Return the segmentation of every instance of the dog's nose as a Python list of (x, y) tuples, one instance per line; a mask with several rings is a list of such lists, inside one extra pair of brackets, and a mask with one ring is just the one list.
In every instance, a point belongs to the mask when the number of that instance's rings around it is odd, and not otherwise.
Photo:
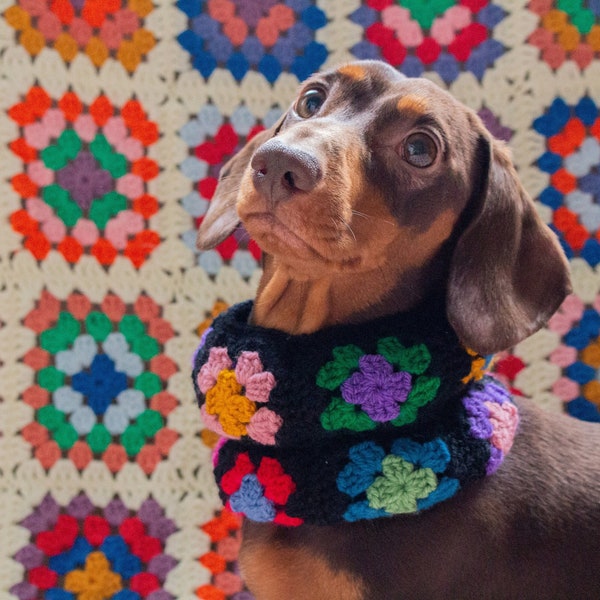
[(317, 158), (308, 152), (288, 145), (277, 139), (271, 139), (260, 147), (252, 157), (251, 164), (253, 171), (253, 181), (256, 189), (274, 203), (290, 199), (295, 192), (309, 192), (314, 189), (322, 178), (322, 171)]

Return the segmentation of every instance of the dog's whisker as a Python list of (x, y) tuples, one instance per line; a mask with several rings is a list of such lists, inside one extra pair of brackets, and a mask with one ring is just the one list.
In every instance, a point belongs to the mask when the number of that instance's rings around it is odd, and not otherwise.
[(351, 225), (344, 220), (343, 223), (353, 237), (355, 244), (357, 241), (357, 239), (355, 233), (352, 228)]
[(333, 217), (330, 217), (331, 222), (333, 223), (337, 230), (337, 227), (340, 223), (349, 231), (356, 244), (357, 240), (355, 233), (352, 228), (350, 224), (344, 219), (341, 219), (337, 220)]
[(394, 225), (396, 224), (391, 221), (378, 217), (361, 212), (360, 211), (352, 210), (352, 214), (359, 217), (363, 218), (366, 220), (374, 220), (382, 222), (389, 225), (396, 226)]

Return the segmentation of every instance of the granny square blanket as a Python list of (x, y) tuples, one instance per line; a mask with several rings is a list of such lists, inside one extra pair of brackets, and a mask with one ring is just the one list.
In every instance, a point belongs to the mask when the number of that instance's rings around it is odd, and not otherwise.
[[(232, 456), (220, 463), (232, 496), (239, 492), (234, 475), (244, 472), (254, 484), (231, 501), (219, 494), (213, 475), (212, 454), (220, 442), (214, 419), (202, 421), (192, 382), (191, 357), (216, 314), (253, 296), (260, 276), (260, 251), (241, 229), (212, 251), (197, 252), (195, 234), (210, 204), (220, 167), (254, 135), (275, 122), (291, 102), (299, 82), (315, 71), (355, 59), (378, 58), (408, 75), (428, 77), (477, 111), (491, 132), (509, 144), (523, 182), (561, 242), (571, 263), (574, 291), (543, 330), (495, 359), (494, 376), (512, 394), (527, 394), (549, 410), (564, 411), (584, 420), (600, 421), (600, 0), (211, 0), (0, 0), (0, 599), (59, 600), (251, 600), (237, 567), (241, 520), (233, 509), (247, 506), (247, 492), (270, 495), (273, 472)], [(438, 461), (422, 463), (422, 487), (409, 504), (391, 503), (379, 484), (369, 493), (351, 478), (340, 479), (346, 501), (339, 515), (364, 517), (371, 510), (392, 512), (451, 493), (455, 474), (438, 451)], [(323, 377), (325, 424), (365, 427), (366, 418), (401, 419), (390, 405), (379, 415), (368, 405), (342, 416), (339, 399), (368, 383), (365, 374), (388, 369), (380, 359), (367, 358), (339, 382)], [(398, 445), (383, 449), (363, 448), (374, 465), (384, 451), (390, 472), (420, 451)], [(249, 430), (265, 442), (288, 417), (274, 407), (275, 418), (264, 411)], [(395, 366), (393, 384), (407, 398), (420, 376)], [(270, 516), (285, 520), (286, 490)], [(245, 354), (249, 377), (268, 383)], [(223, 414), (224, 426), (232, 432), (237, 425)], [(240, 361), (230, 356), (234, 373)]]

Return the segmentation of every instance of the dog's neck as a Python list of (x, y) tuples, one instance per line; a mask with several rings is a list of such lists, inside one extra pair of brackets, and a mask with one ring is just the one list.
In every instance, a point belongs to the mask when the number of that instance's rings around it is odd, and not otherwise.
[(262, 327), (277, 329), (293, 335), (312, 333), (325, 327), (346, 323), (358, 323), (412, 309), (422, 300), (438, 277), (439, 266), (435, 260), (427, 268), (404, 273), (394, 273), (382, 274), (381, 269), (364, 270), (359, 273), (338, 272), (316, 278), (300, 277), (287, 266), (272, 257), (266, 256), (263, 274), (258, 288), (251, 322)]

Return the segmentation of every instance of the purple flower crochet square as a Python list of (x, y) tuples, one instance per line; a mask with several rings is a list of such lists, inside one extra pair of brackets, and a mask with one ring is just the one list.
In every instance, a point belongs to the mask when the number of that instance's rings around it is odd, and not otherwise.
[(366, 414), (374, 421), (385, 422), (395, 419), (400, 413), (400, 405), (405, 402), (411, 389), (411, 377), (409, 373), (403, 372), (394, 372), (392, 365), (382, 355), (364, 355), (359, 360), (360, 371), (356, 372), (341, 385), (342, 396), (346, 402), (359, 405)]

